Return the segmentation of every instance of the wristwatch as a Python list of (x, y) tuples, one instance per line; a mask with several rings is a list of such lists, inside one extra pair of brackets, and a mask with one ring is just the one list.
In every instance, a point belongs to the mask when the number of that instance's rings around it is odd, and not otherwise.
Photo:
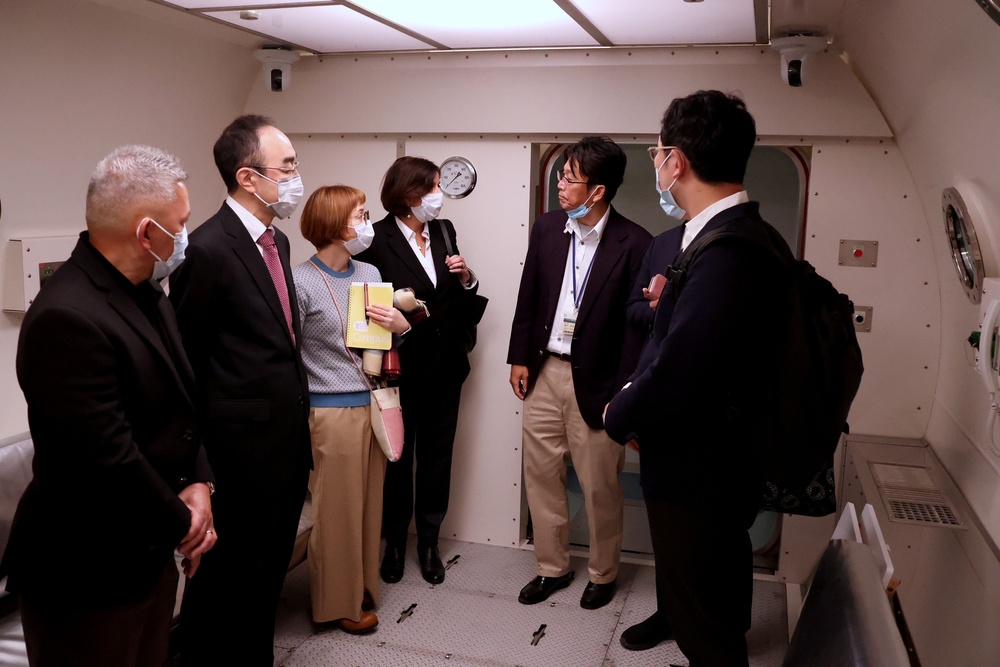
[[(191, 484), (200, 483), (197, 481), (191, 482), (185, 477), (181, 477), (179, 483), (181, 488), (185, 488)], [(208, 487), (210, 496), (214, 495), (216, 488), (214, 482), (210, 481), (203, 481)]]

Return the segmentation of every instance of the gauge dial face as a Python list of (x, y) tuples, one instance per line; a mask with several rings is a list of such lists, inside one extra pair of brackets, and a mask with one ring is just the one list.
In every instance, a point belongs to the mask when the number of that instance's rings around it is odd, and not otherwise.
[(455, 156), (442, 162), (440, 170), (440, 187), (445, 195), (454, 199), (458, 199), (468, 196), (476, 186), (477, 178), (475, 167), (467, 158)]

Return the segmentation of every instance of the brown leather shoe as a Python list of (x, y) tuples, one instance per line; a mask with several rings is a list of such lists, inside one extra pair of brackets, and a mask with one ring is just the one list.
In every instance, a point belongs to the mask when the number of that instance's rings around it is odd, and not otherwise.
[(378, 618), (376, 614), (366, 611), (362, 611), (358, 621), (353, 621), (346, 618), (335, 621), (336, 625), (349, 634), (361, 635), (373, 632), (377, 629), (378, 623)]
[(363, 594), (362, 606), (361, 607), (363, 611), (370, 611), (375, 608), (375, 604), (372, 596), (369, 591), (365, 590)]

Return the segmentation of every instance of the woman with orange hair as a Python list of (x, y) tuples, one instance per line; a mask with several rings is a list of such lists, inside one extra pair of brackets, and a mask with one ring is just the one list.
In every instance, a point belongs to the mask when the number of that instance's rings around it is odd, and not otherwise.
[[(303, 236), (316, 247), (316, 255), (292, 269), (301, 319), (301, 355), (308, 374), (310, 397), (310, 424), (314, 462), (309, 484), (313, 502), (314, 524), (307, 544), (313, 620), (318, 623), (332, 622), (348, 633), (359, 634), (375, 631), (379, 620), (373, 610), (378, 600), (379, 576), (378, 571), (383, 488), (386, 460), (373, 434), (370, 417), (370, 392), (358, 350), (346, 347), (346, 316), (351, 282), (381, 282), (380, 272), (374, 266), (351, 258), (369, 246), (373, 235), (363, 192), (348, 185), (323, 186), (311, 195), (303, 210), (300, 223)], [(398, 335), (410, 329), (405, 317), (395, 308), (369, 305), (367, 317)]]

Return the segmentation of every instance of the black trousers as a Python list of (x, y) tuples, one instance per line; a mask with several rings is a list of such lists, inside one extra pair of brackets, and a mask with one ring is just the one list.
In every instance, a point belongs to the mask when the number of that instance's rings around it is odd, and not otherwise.
[(213, 514), (218, 540), (214, 548), (203, 557), (199, 570), (186, 588), (181, 613), (181, 641), (182, 661), (185, 666), (236, 665), (243, 667), (272, 667), (276, 612), (294, 544), (307, 488), (308, 464), (304, 457), (299, 471), (284, 489), (262, 489), (220, 484), (219, 490), (213, 497)]
[(747, 667), (748, 659), (745, 635), (751, 624), (753, 586), (752, 573), (752, 547), (748, 532), (747, 513), (732, 509), (706, 509), (678, 503), (647, 499), (646, 504), (653, 543), (658, 611), (665, 615), (674, 633), (678, 646), (688, 659), (691, 667)]
[[(174, 560), (169, 559), (155, 587), (141, 599), (135, 602), (101, 610), (79, 610), (59, 603), (43, 602), (24, 596), (18, 597), (29, 663), (33, 667), (161, 667), (167, 662), (169, 635), (179, 575)], [(67, 595), (87, 596), (86, 586), (77, 591), (66, 591)]]
[[(404, 422), (404, 448), (400, 461), (387, 464), (383, 495), (383, 533), (388, 545), (404, 547), (410, 522), (415, 513), (418, 544), (422, 546), (435, 546), (448, 507), (453, 449), (461, 395), (461, 384), (437, 386), (428, 386), (419, 382), (403, 383), (400, 388), (400, 399)], [(414, 463), (416, 467), (416, 479), (414, 484)]]

